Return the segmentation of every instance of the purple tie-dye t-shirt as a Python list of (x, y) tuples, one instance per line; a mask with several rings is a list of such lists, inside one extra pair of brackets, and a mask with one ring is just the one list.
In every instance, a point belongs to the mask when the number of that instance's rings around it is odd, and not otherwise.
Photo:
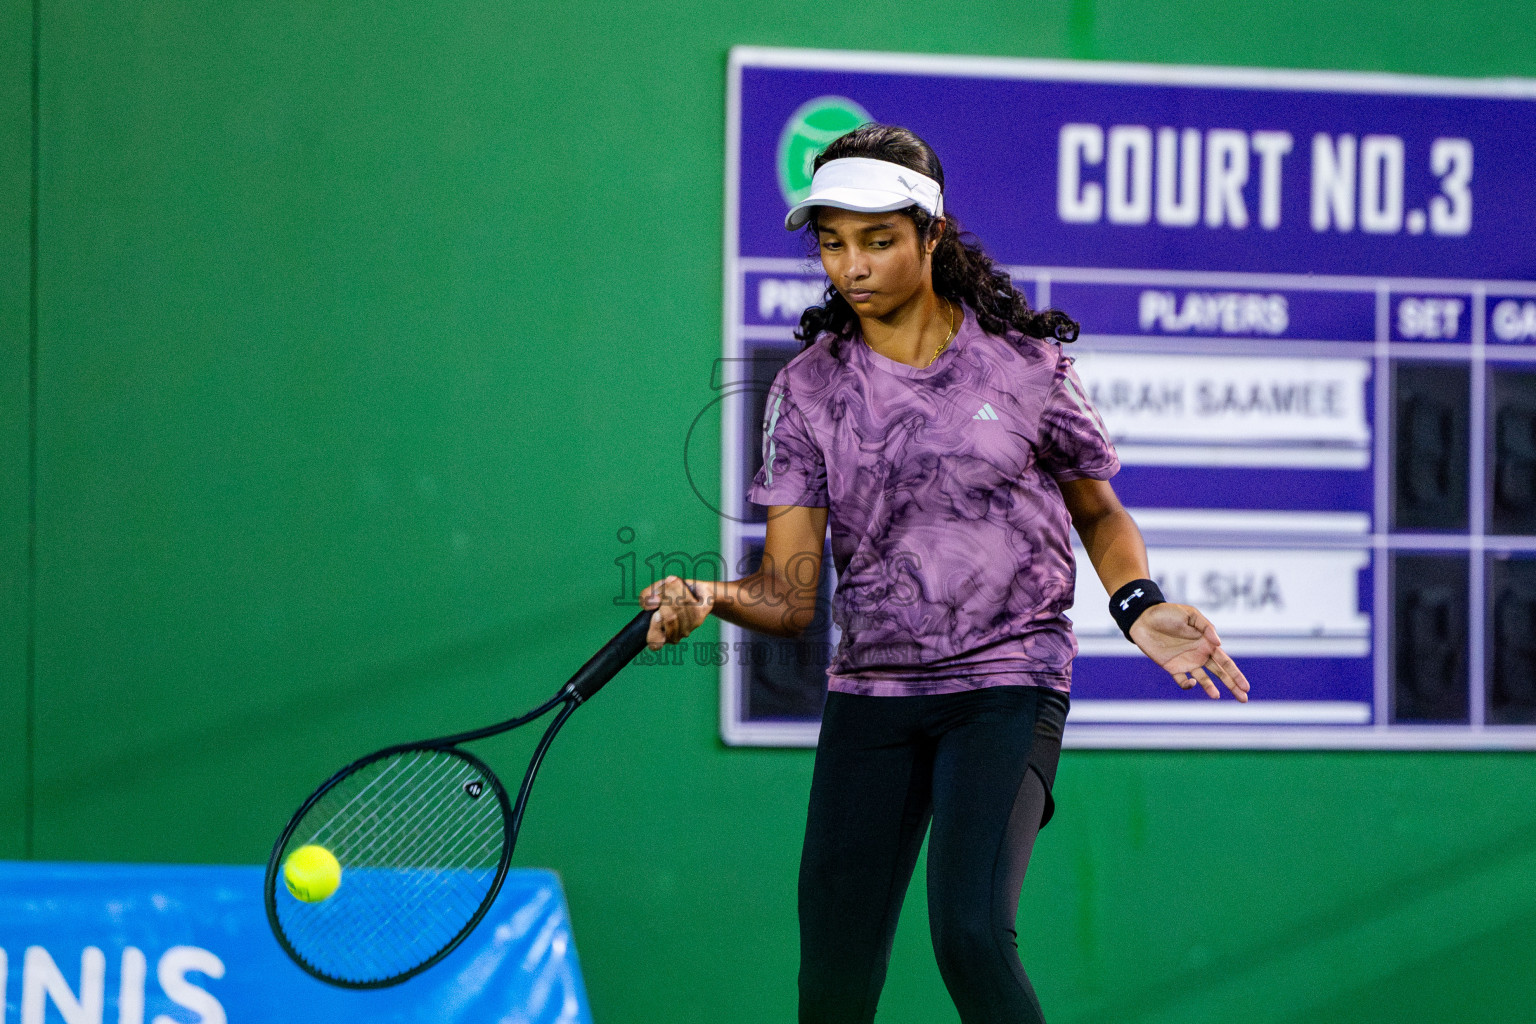
[(857, 334), (832, 355), (827, 334), (780, 370), (767, 397), (763, 427), (763, 463), (746, 496), (757, 504), (827, 507), (837, 584), (832, 615), (842, 634), (828, 673), (830, 690), (869, 695), (937, 694), (995, 685), (1043, 685), (1067, 692), (1076, 645), (1066, 613), (1073, 600), (1075, 571), (1068, 514), (1056, 481), (1111, 478), (1120, 468), (1116, 453), (1061, 345), (1012, 333), (1006, 338), (986, 333), (969, 310), (949, 347), (928, 367), (916, 368), (876, 353)]

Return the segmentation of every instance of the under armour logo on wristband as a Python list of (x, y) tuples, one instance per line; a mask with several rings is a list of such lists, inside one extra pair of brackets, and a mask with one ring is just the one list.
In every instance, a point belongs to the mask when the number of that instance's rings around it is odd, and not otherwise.
[(1141, 579), (1128, 582), (1111, 595), (1109, 610), (1112, 617), (1129, 641), (1131, 626), (1148, 607), (1165, 601), (1163, 594), (1154, 580)]

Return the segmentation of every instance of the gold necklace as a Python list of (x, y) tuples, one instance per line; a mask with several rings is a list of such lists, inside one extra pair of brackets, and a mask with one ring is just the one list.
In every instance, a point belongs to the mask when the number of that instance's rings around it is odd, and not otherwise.
[(950, 342), (956, 334), (958, 324), (955, 319), (953, 304), (947, 299), (945, 299), (946, 305), (949, 311), (948, 316), (950, 323), (950, 328), (949, 333), (944, 341), (936, 350), (933, 356), (924, 366), (925, 368), (933, 363), (937, 358), (947, 347)]

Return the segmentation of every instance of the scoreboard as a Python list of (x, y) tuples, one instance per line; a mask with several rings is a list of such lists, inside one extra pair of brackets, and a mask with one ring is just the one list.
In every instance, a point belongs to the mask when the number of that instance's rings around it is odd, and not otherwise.
[[(1536, 748), (1536, 82), (740, 48), (731, 53), (728, 88), (724, 352), (714, 383), (722, 397), (722, 552), (744, 574), (761, 559), (765, 510), (744, 500), (759, 463), (764, 395), (776, 372), (801, 349), (790, 332), (827, 284), (803, 237), (783, 230), (786, 208), (808, 191), (812, 160), (831, 139), (868, 120), (908, 126), (929, 142), (945, 164), (947, 209), (981, 240), (1036, 306), (1064, 309), (1084, 330), (1070, 351), (1124, 465), (1112, 483), (1146, 536), (1153, 575), (1170, 599), (1200, 606), (1254, 685), (1249, 704), (1183, 691), (1118, 633), (1096, 574), (1080, 549), (1073, 621), (1078, 643), (1067, 745), (1124, 747)], [(835, 582), (827, 555), (817, 618), (798, 640), (765, 637), (722, 622), (721, 733), (729, 744), (814, 745), (829, 656), (840, 639), (827, 602)]]

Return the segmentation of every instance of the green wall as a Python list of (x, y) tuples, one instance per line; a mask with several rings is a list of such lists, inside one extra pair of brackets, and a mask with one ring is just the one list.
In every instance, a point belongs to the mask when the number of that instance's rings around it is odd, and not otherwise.
[[(48, 859), (259, 862), (294, 804), (341, 760), (382, 744), (482, 723), (541, 698), (629, 616), (613, 604), (622, 553), (714, 549), (718, 523), (688, 488), (681, 448), (719, 352), (724, 56), (734, 43), (1486, 75), (1536, 75), (1536, 8), (1526, 3), (999, 2), (550, 4), (381, 0), (370, 4), (40, 0), (35, 638), (32, 720), (26, 719), (31, 7), (0, 3), (0, 699), (0, 856), (23, 854), (26, 729), (35, 731), (33, 856)], [(1054, 1022), (1525, 1020), (1536, 994), (1536, 761), (1519, 754), (1067, 753), (1059, 781), (1060, 812), (1036, 849), (1020, 918), (1027, 963)], [(541, 775), (518, 860), (562, 870), (598, 1022), (793, 1020), (796, 953), (794, 882), (811, 754), (721, 747), (712, 669), (635, 666), (570, 723)], [(931, 958), (920, 878), (908, 899), (880, 1021), (955, 1020)], [(520, 773), (528, 736), (481, 745), (498, 769)]]
[(32, 181), (32, 6), (25, 0), (0, 0), (0, 857), (18, 858), (27, 854), (29, 707), (30, 468), (31, 264)]

